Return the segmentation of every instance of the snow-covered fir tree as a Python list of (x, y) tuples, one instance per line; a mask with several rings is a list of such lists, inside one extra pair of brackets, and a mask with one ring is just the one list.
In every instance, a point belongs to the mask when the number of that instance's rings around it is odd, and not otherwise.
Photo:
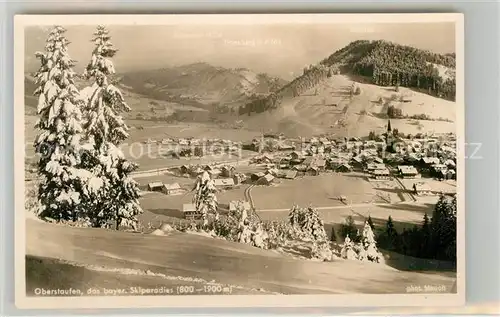
[(369, 261), (378, 263), (382, 262), (383, 258), (382, 254), (377, 250), (375, 236), (371, 227), (368, 221), (366, 221), (361, 235), (362, 236), (360, 249), (362, 250), (359, 255), (360, 260), (365, 260), (365, 259)]
[(301, 208), (298, 206), (293, 206), (289, 214), (289, 221), (292, 226), (301, 238), (306, 239), (313, 241), (327, 241), (327, 237), (323, 222), (321, 219), (317, 210), (311, 207), (305, 208)]
[(35, 126), (39, 132), (33, 144), (39, 157), (38, 166), (38, 173), (41, 177), (38, 192), (38, 215), (43, 218), (51, 218), (57, 221), (65, 220), (70, 221), (86, 220), (85, 202), (97, 197), (102, 187), (102, 180), (81, 167), (81, 149), (80, 145), (82, 129), (79, 93), (74, 81), (75, 72), (71, 69), (75, 63), (68, 54), (68, 46), (69, 42), (64, 35), (66, 31), (62, 26), (56, 26), (51, 31), (46, 42), (45, 52), (36, 52), (36, 56), (42, 64), (35, 76), (37, 88), (33, 94), (39, 97), (37, 111), (39, 118)]
[(358, 258), (356, 253), (354, 249), (354, 244), (349, 237), (349, 235), (347, 235), (342, 246), (341, 251), (341, 256), (343, 259), (356, 260)]
[(214, 182), (207, 171), (204, 171), (197, 179), (195, 186), (193, 190), (195, 191), (193, 199), (195, 206), (197, 212), (201, 213), (203, 221), (203, 225), (205, 228), (208, 224), (208, 218), (211, 213), (217, 218), (219, 217), (217, 209), (218, 209), (218, 203), (216, 195), (217, 190), (215, 186)]
[(127, 160), (119, 147), (122, 142), (128, 138), (128, 128), (123, 119), (122, 114), (130, 110), (120, 90), (112, 81), (112, 77), (115, 73), (115, 68), (111, 59), (117, 52), (110, 40), (111, 38), (107, 29), (103, 26), (98, 26), (92, 40), (95, 45), (90, 61), (84, 72), (84, 77), (93, 81), (92, 85), (83, 89), (81, 93), (81, 98), (84, 102), (84, 125), (86, 144), (86, 168), (102, 176), (105, 180), (105, 192), (99, 200), (94, 201), (92, 205), (86, 207), (91, 211), (94, 226), (101, 227), (107, 226), (110, 220), (116, 221), (116, 229), (122, 224), (134, 227), (138, 224), (137, 216), (143, 212), (139, 204), (139, 186), (130, 176), (131, 172), (137, 169), (137, 165)]

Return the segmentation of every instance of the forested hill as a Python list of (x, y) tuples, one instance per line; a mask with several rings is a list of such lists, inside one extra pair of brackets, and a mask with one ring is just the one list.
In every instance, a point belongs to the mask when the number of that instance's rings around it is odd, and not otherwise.
[(455, 100), (455, 75), (456, 59), (454, 53), (442, 55), (408, 46), (401, 45), (381, 40), (374, 41), (361, 40), (353, 42), (324, 59), (321, 64), (327, 66), (337, 65), (349, 72), (371, 78), (373, 83), (382, 86), (402, 86), (426, 90), (430, 94), (450, 100)]
[(299, 96), (329, 77), (341, 73), (365, 76), (371, 83), (382, 86), (402, 86), (420, 90), (434, 96), (454, 101), (456, 88), (455, 79), (455, 67), (456, 59), (454, 53), (444, 55), (380, 40), (375, 41), (357, 40), (337, 51), (317, 64), (305, 68), (303, 73), (277, 91), (272, 93), (265, 97), (258, 97), (238, 109), (240, 114), (246, 114), (259, 113), (278, 108), (284, 98)]

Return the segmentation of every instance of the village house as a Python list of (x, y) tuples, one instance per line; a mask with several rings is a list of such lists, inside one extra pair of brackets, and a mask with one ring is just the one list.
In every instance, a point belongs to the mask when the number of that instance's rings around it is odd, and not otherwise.
[(197, 167), (190, 167), (190, 171), (189, 173), (192, 177), (196, 177), (200, 175), (204, 172), (204, 169), (199, 166), (195, 166)]
[(290, 164), (294, 165), (301, 164), (304, 158), (304, 157), (301, 152), (296, 151), (292, 151), (294, 152), (290, 153)]
[(448, 173), (449, 170), (446, 165), (442, 164), (436, 164), (431, 166), (431, 176), (440, 179), (447, 179), (452, 175)]
[(238, 185), (243, 183), (247, 180), (247, 176), (245, 174), (241, 173), (234, 173), (233, 178), (232, 176), (235, 185)]
[(174, 183), (172, 184), (164, 184), (162, 190), (163, 188), (163, 193), (167, 194), (168, 195), (178, 195), (183, 193), (183, 190), (178, 183)]
[(315, 157), (311, 165), (312, 166), (317, 167), (320, 171), (324, 171), (326, 167), (326, 160), (322, 158), (318, 157)]
[(448, 169), (444, 174), (444, 179), (451, 179), (456, 180), (456, 171), (452, 169)]
[(268, 185), (272, 184), (275, 178), (274, 176), (270, 174), (267, 174), (257, 180), (257, 184), (260, 185)]
[(305, 172), (307, 170), (308, 166), (303, 164), (299, 164), (301, 165), (296, 165), (291, 169), (299, 172)]
[(259, 172), (251, 174), (251, 177), (250, 177), (252, 181), (256, 181), (263, 177), (264, 175), (265, 177), (265, 173), (263, 172)]
[(337, 168), (336, 166), (336, 171), (342, 173), (344, 173), (351, 172), (353, 168), (348, 164), (346, 163), (342, 163), (344, 164), (340, 164)]
[(438, 171), (442, 171), (447, 170), (447, 166), (444, 164), (435, 164), (431, 166), (432, 169), (437, 172)]
[(310, 166), (313, 162), (313, 157), (311, 156), (306, 157), (303, 161), (302, 164), (306, 166)]
[(225, 178), (221, 179), (216, 179), (214, 180), (214, 184), (216, 188), (229, 189), (233, 188), (235, 186), (234, 179), (232, 178)]
[(189, 141), (186, 139), (179, 139), (178, 142), (179, 145), (183, 146), (187, 146), (189, 145)]
[(278, 145), (278, 149), (281, 151), (295, 150), (295, 146), (291, 144), (287, 144), (281, 143)]
[(251, 210), (251, 207), (249, 202), (247, 201), (242, 201), (244, 202), (238, 201), (230, 201), (228, 207), (228, 208), (230, 212), (235, 212), (240, 204), (242, 204), (243, 209), (249, 211), (247, 210)]
[(422, 168), (425, 168), (430, 169), (432, 165), (439, 164), (440, 162), (439, 158), (435, 157), (422, 157), (419, 163)]
[(209, 174), (212, 179), (216, 179), (220, 176), (222, 172), (221, 170), (217, 168), (212, 168), (214, 169), (208, 170), (208, 172)]
[(432, 194), (432, 190), (430, 186), (427, 183), (423, 182), (413, 183), (413, 190), (414, 194), (420, 196), (424, 195), (428, 195)]
[(386, 168), (382, 169), (373, 170), (371, 174), (374, 179), (381, 180), (386, 180), (391, 178), (389, 170)]
[(152, 191), (161, 192), (163, 187), (163, 183), (161, 182), (150, 182), (152, 183), (148, 183), (147, 188), (148, 191)]
[(451, 169), (455, 169), (456, 168), (456, 164), (453, 160), (449, 159), (447, 160), (446, 160), (443, 164), (447, 166), (447, 167)]
[(306, 171), (307, 175), (314, 176), (318, 176), (320, 173), (320, 169), (316, 166), (312, 165), (314, 166), (309, 166)]
[(284, 178), (289, 179), (295, 179), (297, 176), (297, 171), (295, 170), (290, 170), (285, 173)]
[(326, 138), (322, 137), (324, 138), (320, 138), (320, 143), (324, 148), (329, 147), (331, 146), (332, 142)]
[(208, 171), (213, 170), (215, 167), (211, 165), (207, 165), (209, 164), (203, 166), (203, 170)]
[(200, 139), (191, 139), (190, 141), (189, 139), (189, 144), (192, 146), (196, 146), (201, 144), (202, 143)]
[(191, 170), (189, 165), (182, 165), (179, 169), (179, 171), (181, 175), (188, 174), (190, 171)]
[(228, 178), (232, 178), (234, 174), (235, 168), (234, 166), (223, 166), (221, 169), (221, 176), (224, 177)]
[(410, 165), (399, 165), (398, 168), (398, 172), (400, 177), (405, 178), (415, 178), (419, 177), (419, 174), (415, 167)]
[(201, 218), (201, 213), (197, 212), (195, 204), (190, 203), (188, 204), (183, 204), (183, 210), (184, 218), (188, 220), (195, 220)]
[(262, 155), (260, 162), (263, 163), (267, 163), (269, 164), (274, 163), (274, 158), (273, 156), (268, 154), (263, 154), (265, 155)]
[(314, 145), (319, 143), (319, 139), (315, 137), (312, 137), (311, 140), (310, 138), (308, 143), (313, 144), (314, 144)]
[(274, 168), (271, 168), (267, 170), (267, 174), (270, 174), (274, 176), (275, 177), (279, 177), (277, 176), (281, 173), (280, 172), (278, 169)]
[(350, 164), (352, 167), (353, 168), (358, 170), (362, 170), (364, 165), (364, 160), (362, 156), (360, 155), (358, 155), (350, 159)]
[(371, 173), (376, 170), (381, 170), (386, 169), (386, 168), (385, 164), (375, 163), (369, 163), (371, 164), (367, 164), (366, 171), (367, 169), (367, 172)]

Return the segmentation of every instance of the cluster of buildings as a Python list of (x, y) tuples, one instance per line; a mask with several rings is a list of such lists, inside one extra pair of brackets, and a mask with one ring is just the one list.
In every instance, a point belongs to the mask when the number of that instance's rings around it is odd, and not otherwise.
[(238, 153), (241, 148), (241, 142), (224, 139), (209, 139), (187, 138), (164, 138), (161, 140), (149, 139), (143, 142), (146, 144), (154, 144), (160, 146), (165, 146), (171, 155), (176, 158), (183, 157), (197, 156), (200, 157), (212, 154), (233, 153)]
[(271, 153), (265, 153), (253, 158), (251, 163), (263, 165), (268, 168), (273, 168), (281, 172), (270, 173), (284, 178), (288, 172), (282, 170), (296, 171), (287, 175), (317, 175), (326, 170), (344, 173), (358, 171), (366, 173), (373, 179), (388, 179), (392, 177), (409, 178), (419, 178), (423, 176), (436, 178), (442, 180), (456, 178), (456, 137), (452, 134), (426, 137), (422, 136), (410, 138), (395, 137), (389, 125), (388, 132), (384, 135), (378, 137), (374, 140), (361, 140), (357, 138), (337, 140), (324, 137), (319, 138), (315, 137), (302, 141), (300, 150), (295, 149), (287, 152), (280, 151)]
[(166, 184), (165, 184), (161, 182), (152, 182), (147, 184), (147, 190), (153, 192), (159, 192), (163, 193), (167, 195), (179, 195), (184, 193), (185, 191), (178, 183)]

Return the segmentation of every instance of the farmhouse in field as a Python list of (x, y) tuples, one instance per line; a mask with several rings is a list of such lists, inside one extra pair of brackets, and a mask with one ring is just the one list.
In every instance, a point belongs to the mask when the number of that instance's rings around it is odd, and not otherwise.
[(152, 183), (148, 183), (147, 190), (150, 191), (162, 192), (163, 188), (163, 183), (161, 182), (150, 182)]
[(171, 184), (163, 184), (163, 188), (162, 189), (165, 194), (170, 195), (178, 195), (183, 193), (183, 190), (178, 183), (175, 183)]

